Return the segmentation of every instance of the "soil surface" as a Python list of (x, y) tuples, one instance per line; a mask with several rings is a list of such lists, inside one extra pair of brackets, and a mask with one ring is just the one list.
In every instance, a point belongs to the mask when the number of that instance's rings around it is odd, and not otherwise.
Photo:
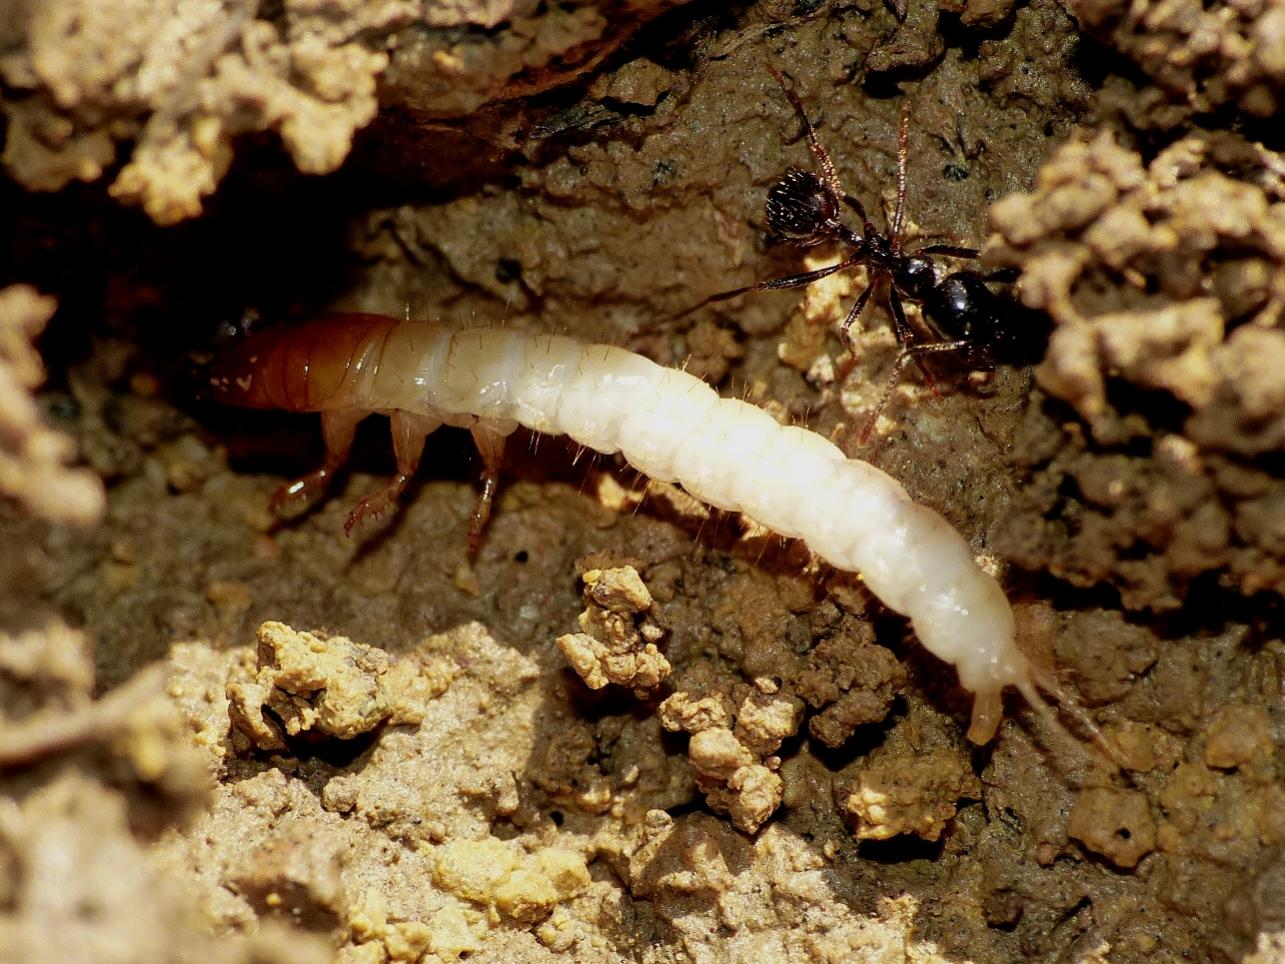
[[(1285, 87), (1285, 14), (1274, 2), (925, 0), (741, 4), (211, 0), (31, 0), (1, 28), (5, 247), (0, 262), (0, 688), (0, 960), (131, 961), (1077, 961), (1285, 961), (1285, 157), (1277, 116)], [(288, 324), (334, 308), (553, 332), (620, 345), (688, 371), (877, 465), (954, 525), (1010, 594), (1025, 651), (1059, 683), (1054, 717), (1011, 697), (993, 742), (967, 743), (969, 694), (851, 574), (827, 569), (808, 550), (559, 439), (514, 435), (494, 511), (475, 559), (466, 538), (481, 464), (461, 430), (438, 431), (393, 518), (346, 538), (345, 517), (393, 471), (385, 418), (371, 418), (327, 499), (289, 520), (269, 510), (274, 491), (320, 463), (317, 416), (221, 409), (200, 397), (200, 364), (250, 325)], [(842, 321), (868, 281), (863, 267), (799, 288), (694, 304), (723, 291), (833, 263), (840, 247), (790, 245), (768, 234), (763, 201), (787, 168), (817, 169), (803, 123), (769, 67), (795, 91), (847, 190), (881, 231), (896, 200), (898, 118), (910, 110), (905, 238), (984, 249), (978, 271), (1053, 331), (1037, 365), (976, 365), (979, 355), (940, 353), (907, 370), (872, 423), (900, 353), (883, 287), (847, 337)], [(915, 304), (906, 305), (917, 338), (941, 340)]]

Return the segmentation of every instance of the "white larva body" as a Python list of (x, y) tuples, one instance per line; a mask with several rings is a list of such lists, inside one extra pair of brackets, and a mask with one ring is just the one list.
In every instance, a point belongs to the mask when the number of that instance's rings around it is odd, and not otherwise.
[[(1029, 664), (1016, 646), (1013, 611), (995, 579), (977, 565), (965, 541), (939, 514), (912, 501), (898, 481), (861, 460), (847, 458), (835, 444), (805, 429), (781, 425), (761, 409), (736, 399), (724, 399), (699, 379), (614, 346), (582, 344), (570, 338), (494, 328), (457, 330), (443, 325), (361, 315), (331, 317), (283, 333), (267, 332), (238, 351), (213, 383), (238, 386), (227, 398), (231, 403), (305, 411), (405, 412), (428, 421), (470, 427), (481, 421), (489, 430), (506, 435), (520, 425), (541, 433), (562, 434), (599, 453), (617, 453), (647, 477), (677, 484), (709, 506), (742, 513), (776, 533), (803, 539), (817, 555), (838, 569), (857, 572), (886, 606), (908, 617), (923, 646), (957, 668), (961, 683), (976, 699), (970, 737), (981, 742), (991, 738), (1000, 718), (1000, 692), (1010, 684), (1037, 700)], [(292, 374), (291, 357), (307, 359), (302, 375)]]

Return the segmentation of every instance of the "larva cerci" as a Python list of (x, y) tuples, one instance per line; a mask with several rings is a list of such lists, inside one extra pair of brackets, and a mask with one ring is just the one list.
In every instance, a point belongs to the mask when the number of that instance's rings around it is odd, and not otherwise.
[(780, 424), (764, 411), (741, 400), (722, 398), (703, 381), (620, 348), (501, 328), (460, 329), (369, 314), (334, 314), (299, 326), (253, 334), (212, 366), (213, 396), (230, 405), (321, 413), (327, 453), (323, 467), (283, 490), (285, 498), (314, 496), (346, 456), (357, 424), (370, 413), (389, 414), (399, 472), (393, 484), (353, 512), (379, 511), (397, 497), (417, 465), (425, 436), (443, 424), (471, 429), (493, 474), (504, 439), (520, 425), (539, 433), (562, 434), (604, 455), (620, 452), (633, 467), (653, 479), (678, 483), (693, 496), (718, 509), (740, 512), (781, 536), (803, 539), (818, 556), (839, 569), (857, 572), (886, 606), (908, 617), (927, 650), (952, 665), (974, 700), (969, 738), (979, 744), (991, 740), (1001, 718), (1001, 692), (1011, 684), (1034, 706), (1044, 707), (1036, 684), (1056, 692), (1050, 681), (1038, 678), (1016, 644), (1014, 614), (996, 580), (977, 565), (965, 541), (939, 514), (912, 501), (900, 483), (809, 430)]

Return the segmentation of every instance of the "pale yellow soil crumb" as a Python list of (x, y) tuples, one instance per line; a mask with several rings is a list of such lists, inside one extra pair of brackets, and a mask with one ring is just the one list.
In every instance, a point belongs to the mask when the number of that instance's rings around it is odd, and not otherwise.
[(348, 923), (354, 943), (343, 948), (339, 959), (346, 964), (356, 964), (392, 962), (451, 961), (480, 950), (488, 926), (482, 912), (468, 909), (457, 901), (447, 902), (427, 920), (390, 920), (386, 897), (378, 889), (370, 888), (349, 914)]
[(932, 944), (912, 939), (918, 905), (911, 896), (877, 901), (877, 913), (865, 918), (833, 897), (833, 869), (820, 853), (779, 824), (772, 824), (751, 840), (719, 820), (698, 813), (675, 819), (660, 811), (648, 813), (641, 845), (629, 855), (628, 878), (634, 897), (646, 899), (673, 927), (683, 950), (697, 960), (712, 960), (710, 948), (717, 948), (718, 959), (802, 963), (862, 961), (866, 964), (923, 964), (946, 961)]
[(757, 831), (780, 805), (783, 794), (783, 781), (775, 771), (780, 761), (771, 755), (785, 738), (797, 731), (802, 714), (802, 700), (775, 691), (774, 685), (763, 680), (761, 689), (749, 689), (736, 712), (736, 730), (723, 725), (728, 719), (728, 711), (716, 697), (694, 699), (690, 693), (678, 692), (666, 699), (658, 710), (662, 725), (672, 731), (683, 730), (692, 733), (688, 754), (700, 789), (705, 794), (707, 802), (715, 811), (727, 813), (736, 827), (750, 833)]
[(181, 717), (164, 693), (165, 667), (151, 664), (121, 685), (93, 699), (94, 675), (89, 639), (58, 621), (43, 628), (16, 635), (0, 634), (0, 768), (26, 766), (74, 752), (107, 757), (117, 771), (118, 779), (128, 774), (129, 780), (174, 806), (178, 814), (204, 801), (208, 787), (203, 763), (191, 747)]
[[(865, 267), (856, 267), (835, 273), (803, 289), (799, 303), (791, 314), (777, 351), (778, 357), (783, 363), (804, 373), (816, 369), (818, 360), (825, 355), (827, 336), (831, 331), (838, 332), (856, 294), (866, 283), (867, 273)], [(842, 256), (831, 252), (823, 255), (809, 254), (802, 261), (801, 271), (812, 271), (835, 264)], [(846, 340), (839, 343), (840, 351), (850, 348)], [(832, 370), (836, 360), (829, 358), (829, 365)]]
[(989, 259), (1020, 270), (1019, 291), (1024, 302), (1049, 314), (1056, 324), (1036, 379), (1043, 391), (1073, 407), (1077, 420), (1049, 405), (1031, 405), (1017, 440), (1014, 458), (1029, 477), (992, 540), (1003, 555), (1027, 569), (1049, 572), (1080, 586), (1110, 583), (1130, 609), (1172, 610), (1183, 606), (1190, 583), (1205, 576), (1248, 596), (1265, 590), (1285, 594), (1285, 483), (1271, 461), (1285, 446), (1285, 204), (1279, 185), (1281, 156), (1230, 131), (1204, 131), (1178, 139), (1148, 159), (1111, 131), (1062, 145), (1042, 168), (1032, 192), (1005, 196), (989, 212), (998, 236), (987, 249)]
[(927, 840), (938, 840), (954, 817), (961, 797), (980, 798), (981, 784), (958, 752), (936, 751), (913, 757), (894, 756), (876, 751), (860, 771), (855, 784), (841, 801), (845, 816), (852, 824), (859, 839), (883, 840), (902, 834), (913, 834)]
[[(991, 247), (995, 259), (1023, 269), (1022, 300), (1047, 311), (1059, 323), (1040, 373), (1041, 386), (1072, 404), (1088, 423), (1100, 422), (1110, 409), (1105, 395), (1108, 376), (1169, 392), (1198, 410), (1214, 407), (1220, 393), (1233, 390), (1234, 371), (1222, 365), (1237, 353), (1223, 334), (1234, 313), (1253, 312), (1267, 343), (1279, 342), (1280, 332), (1271, 330), (1285, 307), (1285, 282), (1274, 268), (1285, 259), (1285, 224), (1280, 217), (1281, 205), (1255, 184), (1233, 179), (1218, 169), (1220, 154), (1232, 149), (1194, 136), (1173, 144), (1144, 166), (1142, 158), (1104, 131), (1090, 142), (1070, 141), (1042, 168), (1034, 192), (1006, 197), (991, 210), (992, 222), (1006, 243)], [(1133, 282), (1139, 304), (1129, 310), (1095, 312), (1084, 288), (1104, 266)], [(1213, 257), (1219, 245), (1235, 245), (1242, 256), (1231, 268), (1264, 272), (1268, 280), (1258, 288), (1218, 284), (1202, 289), (1194, 280), (1214, 273)], [(1148, 275), (1154, 277), (1168, 301), (1144, 296)], [(1279, 425), (1254, 425), (1257, 433), (1273, 434)]]
[(1161, 88), (1199, 113), (1211, 113), (1221, 106), (1233, 104), (1251, 115), (1269, 119), (1278, 113), (1285, 99), (1285, 8), (1273, 2), (1225, 2), (1215, 0), (1076, 0), (1071, 9), (1088, 32), (1128, 57)]
[(315, 174), (334, 170), (348, 154), (354, 132), (371, 120), (377, 110), (375, 78), (388, 64), (388, 55), (352, 38), (389, 32), (414, 20), (418, 5), (401, 0), (360, 5), (285, 4), (279, 23), (255, 18), (256, 4), (189, 0), (123, 0), (109, 5), (90, 0), (51, 0), (33, 5), (23, 25), (25, 45), (14, 43), (0, 65), (6, 84), (26, 94), (3, 101), (10, 133), (2, 159), (12, 175), (32, 190), (57, 190), (73, 179), (94, 181), (109, 167), (121, 142), (136, 141), (134, 151), (109, 189), (113, 195), (141, 205), (154, 220), (165, 225), (196, 215), (231, 163), (235, 138), (259, 131), (276, 131), (300, 171)]
[[(334, 765), (310, 753), (294, 757), (295, 742), (265, 760), (258, 754), (227, 754), (211, 806), (187, 835), (169, 837), (158, 850), (165, 862), (198, 868), (196, 883), (204, 911), (222, 927), (249, 927), (258, 919), (281, 919), (326, 938), (348, 964), (451, 961), (485, 951), (507, 960), (538, 961), (602, 946), (591, 925), (604, 887), (589, 880), (588, 863), (593, 855), (579, 834), (559, 834), (549, 817), (531, 804), (544, 798), (524, 774), (537, 749), (553, 742), (542, 736), (539, 710), (566, 681), (492, 638), (476, 623), (418, 641), (398, 659), (410, 665), (447, 668), (439, 695), (422, 703), (423, 726), (387, 728), (350, 763)], [(220, 670), (245, 673), (246, 650), (199, 660), (188, 646), (174, 651), (172, 685), (196, 735), (208, 739), (211, 719), (229, 704), (212, 682)], [(329, 657), (347, 653), (349, 666), (364, 661), (361, 651), (319, 639), (299, 656), (304, 665), (330, 666)], [(358, 681), (346, 685), (348, 693), (371, 693)], [(291, 634), (287, 646), (303, 644), (305, 634)], [(345, 748), (332, 743), (325, 748), (343, 758)], [(608, 833), (602, 845), (621, 847)]]
[(252, 679), (235, 678), (226, 686), (235, 741), (247, 741), (262, 750), (285, 750), (286, 740), (304, 733), (344, 740), (363, 734), (386, 722), (392, 725), (418, 724), (424, 717), (424, 703), (443, 692), (451, 681), (451, 669), (422, 663), (414, 655), (397, 661), (382, 650), (354, 642), (342, 636), (324, 638), (271, 621), (260, 625), (256, 667)]
[(663, 630), (645, 615), (652, 604), (651, 596), (636, 570), (631, 565), (616, 569), (603, 570), (591, 569), (582, 574), (588, 606), (577, 618), (583, 632), (559, 636), (556, 643), (572, 667), (591, 689), (600, 689), (611, 683), (632, 688), (640, 699), (644, 698), (668, 677), (672, 667), (656, 645), (663, 637)]
[(97, 964), (131, 964), (140, 960), (165, 964), (245, 964), (269, 960), (287, 964), (321, 964), (329, 959), (329, 946), (308, 934), (292, 933), (269, 921), (252, 936), (214, 935), (178, 876), (154, 866), (144, 843), (134, 838), (124, 795), (83, 774), (66, 773), (17, 802), (7, 797), (0, 808), (0, 857), (6, 868), (6, 903), (0, 911), (0, 959), (7, 961), (93, 961)]
[(1268, 712), (1261, 706), (1237, 705), (1223, 708), (1209, 726), (1203, 758), (1207, 766), (1226, 769), (1243, 766), (1258, 759), (1267, 759), (1276, 750), (1271, 734), (1271, 721)]
[(728, 728), (731, 721), (731, 709), (720, 695), (697, 697), (688, 692), (679, 691), (666, 698), (657, 710), (663, 726), (671, 732), (684, 731), (695, 734), (712, 728)]
[(85, 635), (72, 629), (59, 620), (41, 629), (11, 634), (0, 634), (0, 719), (6, 727), (40, 709), (63, 711), (88, 704), (91, 699), (94, 677), (89, 641)]
[(557, 904), (572, 897), (589, 884), (590, 879), (583, 857), (574, 851), (552, 847), (528, 853), (513, 843), (489, 838), (475, 841), (452, 841), (439, 849), (434, 874), (434, 883), (458, 897), (491, 908), (499, 914), (519, 922), (531, 923), (547, 917)]
[(797, 697), (783, 693), (773, 680), (765, 678), (756, 681), (736, 710), (736, 725), (734, 731), (738, 740), (756, 755), (765, 756), (778, 750), (784, 740), (798, 731), (803, 716), (803, 701)]
[(1153, 725), (1139, 723), (1134, 721), (1124, 721), (1103, 727), (1103, 734), (1114, 749), (1122, 766), (1129, 771), (1136, 773), (1154, 771), (1165, 759), (1176, 759), (1176, 740)]
[(774, 591), (763, 593), (764, 584), (753, 576), (737, 580), (719, 615), (743, 635), (740, 672), (728, 672), (707, 662), (692, 662), (675, 681), (675, 690), (657, 707), (657, 716), (665, 730), (690, 733), (689, 756), (698, 787), (713, 810), (728, 815), (737, 829), (756, 833), (780, 806), (785, 790), (776, 753), (784, 741), (798, 732), (803, 720), (804, 701), (794, 690), (796, 656), (783, 651), (781, 630), (787, 611), (782, 598)]
[(1253, 953), (1248, 956), (1243, 960), (1242, 964), (1279, 964), (1285, 960), (1285, 929), (1259, 934), (1256, 948)]
[(69, 468), (76, 449), (71, 439), (47, 426), (31, 393), (45, 381), (44, 365), (33, 344), (55, 311), (56, 301), (24, 285), (13, 285), (0, 291), (0, 480), (0, 495), (17, 500), (30, 514), (52, 521), (88, 525), (97, 522), (103, 511), (105, 498), (102, 483), (90, 470)]

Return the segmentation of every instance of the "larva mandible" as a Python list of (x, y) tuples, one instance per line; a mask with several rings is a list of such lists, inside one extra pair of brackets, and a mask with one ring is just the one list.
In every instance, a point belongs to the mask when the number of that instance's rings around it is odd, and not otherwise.
[(255, 333), (213, 364), (209, 383), (214, 397), (229, 405), (320, 413), (327, 452), (324, 466), (278, 492), (278, 503), (315, 498), (347, 455), (357, 424), (370, 413), (389, 414), (398, 469), (393, 483), (355, 508), (348, 525), (389, 508), (417, 467), (425, 436), (443, 424), (471, 429), (487, 465), (487, 482), (472, 531), (475, 538), (489, 505), (504, 439), (520, 425), (539, 433), (562, 434), (599, 453), (621, 453), (631, 465), (652, 479), (678, 483), (696, 498), (718, 509), (740, 512), (781, 536), (803, 539), (817, 555), (837, 568), (858, 573), (883, 604), (909, 618), (922, 645), (955, 668), (974, 701), (968, 737), (979, 744), (992, 739), (1002, 715), (1001, 692), (1012, 685), (1034, 706), (1047, 710), (1036, 686), (1060, 696), (1053, 681), (1038, 675), (1016, 645), (1014, 613), (996, 580), (978, 566), (964, 539), (937, 513), (912, 501), (899, 482), (807, 429), (780, 424), (759, 407), (720, 396), (700, 379), (620, 348), (503, 328), (466, 329), (370, 314), (332, 314), (301, 325)]

